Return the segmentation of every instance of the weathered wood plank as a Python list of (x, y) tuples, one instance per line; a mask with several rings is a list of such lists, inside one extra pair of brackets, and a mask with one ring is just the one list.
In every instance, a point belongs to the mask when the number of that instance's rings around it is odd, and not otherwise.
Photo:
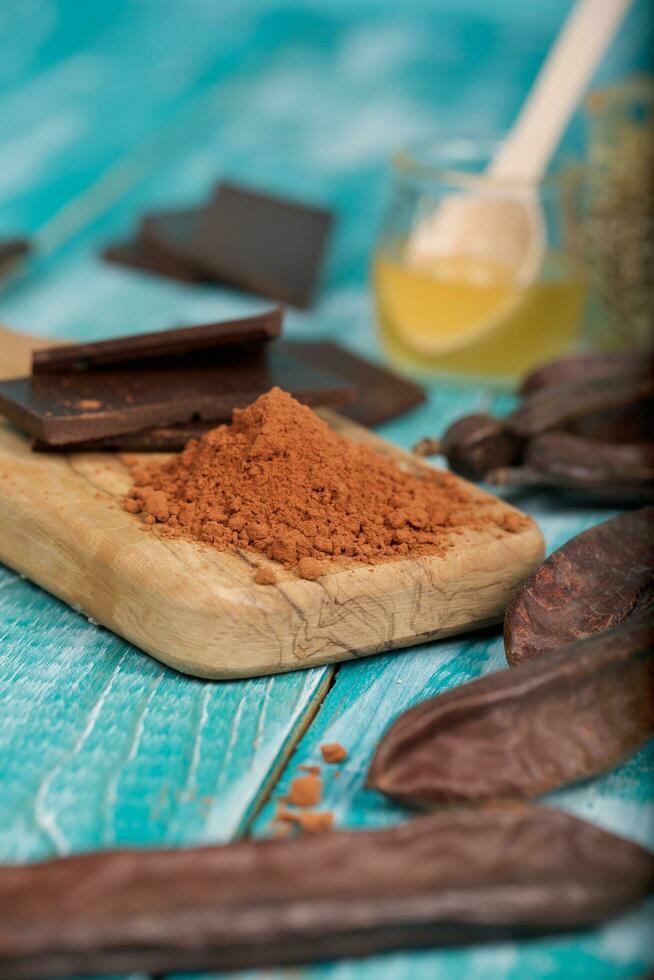
[(4, 90), (0, 127), (3, 155), (0, 194), (3, 222), (28, 231), (34, 231), (98, 178), (103, 172), (178, 113), (192, 95), (240, 67), (251, 26), (249, 12), (237, 4), (205, 5), (202, 29), (183, 3), (169, 4), (163, 17), (150, 5), (118, 0), (110, 5), (92, 4), (82, 17), (76, 4), (42, 0), (27, 26), (24, 11), (28, 4), (7, 2), (3, 7), (3, 32), (12, 37), (11, 50), (14, 62), (23, 62), (23, 71), (13, 75), (13, 84)]
[(141, 845), (228, 839), (238, 834), (272, 768), (278, 765), (290, 739), (329, 678), (327, 671), (317, 670), (248, 682), (213, 684), (193, 680), (168, 669), (7, 570), (0, 567), (0, 761), (2, 792), (0, 796), (0, 859), (25, 860), (123, 843)]

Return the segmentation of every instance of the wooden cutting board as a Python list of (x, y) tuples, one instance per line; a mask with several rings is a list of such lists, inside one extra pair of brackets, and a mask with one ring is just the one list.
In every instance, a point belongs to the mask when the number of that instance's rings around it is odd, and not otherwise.
[[(319, 582), (307, 582), (272, 562), (278, 581), (274, 587), (253, 584), (253, 566), (263, 559), (246, 551), (231, 555), (200, 544), (143, 533), (140, 519), (123, 511), (120, 501), (132, 483), (119, 454), (32, 454), (27, 438), (0, 420), (0, 559), (102, 626), (111, 629), (156, 658), (184, 672), (208, 678), (231, 678), (276, 673), (359, 657), (479, 627), (498, 620), (519, 582), (542, 560), (545, 545), (535, 522), (514, 534), (499, 529), (465, 532), (446, 554), (367, 565), (335, 560)], [(29, 373), (29, 352), (47, 342), (0, 329), (0, 378)], [(328, 411), (323, 414), (335, 429), (355, 442), (364, 442), (409, 468), (425, 465), (370, 432)], [(466, 484), (482, 505), (489, 495)], [(503, 511), (514, 509), (498, 502)]]

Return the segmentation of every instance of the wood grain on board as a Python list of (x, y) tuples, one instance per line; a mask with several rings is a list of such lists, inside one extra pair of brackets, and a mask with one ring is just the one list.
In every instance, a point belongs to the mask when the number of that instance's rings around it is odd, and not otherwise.
[[(11, 567), (166, 664), (193, 675), (214, 678), (257, 676), (345, 660), (483, 626), (498, 620), (519, 582), (542, 560), (544, 547), (539, 528), (532, 522), (512, 534), (498, 526), (451, 535), (445, 554), (389, 561), (373, 565), (333, 561), (319, 582), (310, 582), (272, 562), (278, 582), (273, 587), (253, 584), (253, 568), (265, 560), (251, 552), (226, 553), (198, 543), (160, 537), (156, 530), (146, 534), (140, 517), (125, 513), (120, 503), (131, 485), (130, 473), (118, 455), (109, 453), (56, 455), (32, 452), (27, 437), (3, 424), (0, 428), (0, 558)], [(377, 449), (404, 466), (422, 467), (415, 459), (335, 413), (324, 415), (341, 434)], [(15, 366), (25, 355), (24, 337), (6, 360)], [(481, 511), (488, 505), (489, 496), (479, 489), (468, 486)], [(13, 348), (16, 336), (0, 335), (0, 353)], [(497, 502), (497, 516), (513, 511), (508, 505)]]

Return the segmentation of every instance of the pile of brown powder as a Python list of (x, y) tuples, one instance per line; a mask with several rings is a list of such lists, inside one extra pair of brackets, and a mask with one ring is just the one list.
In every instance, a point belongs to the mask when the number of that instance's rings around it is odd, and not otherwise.
[(256, 551), (286, 566), (295, 566), (303, 578), (318, 578), (325, 560), (337, 555), (368, 563), (405, 555), (438, 554), (452, 546), (452, 530), (496, 524), (516, 531), (523, 521), (506, 521), (493, 504), (481, 507), (451, 475), (425, 470), (424, 476), (408, 473), (369, 448), (355, 444), (335, 434), (320, 417), (276, 387), (246, 409), (234, 411), (232, 424), (216, 427), (165, 464), (135, 467), (132, 472), (135, 484), (123, 506), (131, 513), (144, 512), (146, 524), (161, 524), (162, 533), (199, 540), (223, 550), (246, 549)]

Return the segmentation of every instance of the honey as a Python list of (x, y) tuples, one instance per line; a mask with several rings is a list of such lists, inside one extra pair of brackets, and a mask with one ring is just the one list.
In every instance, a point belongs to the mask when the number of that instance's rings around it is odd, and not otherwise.
[(512, 270), (498, 263), (465, 256), (446, 256), (419, 263), (406, 261), (404, 246), (379, 249), (373, 263), (374, 293), (382, 341), (391, 362), (399, 367), (467, 376), (491, 377), (509, 382), (538, 364), (574, 349), (579, 340), (585, 296), (585, 285), (581, 275), (571, 270), (569, 259), (554, 252), (548, 253), (536, 279), (526, 284), (520, 284)]

